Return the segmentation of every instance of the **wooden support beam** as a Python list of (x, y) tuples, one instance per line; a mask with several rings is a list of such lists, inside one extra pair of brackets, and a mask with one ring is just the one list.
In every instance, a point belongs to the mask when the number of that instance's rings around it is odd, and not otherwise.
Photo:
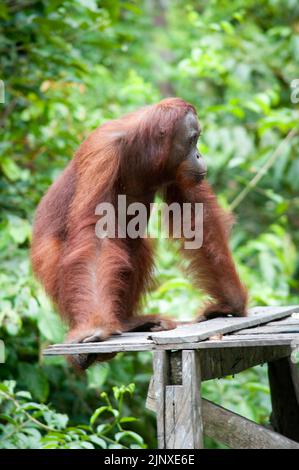
[(203, 447), (202, 421), (201, 416), (200, 377), (200, 370), (198, 357), (194, 351), (186, 350), (182, 351), (181, 368), (181, 383), (177, 384), (176, 379), (173, 375), (170, 365), (170, 361), (171, 352), (160, 351), (154, 352), (154, 372), (155, 380), (154, 382), (157, 410), (158, 447), (161, 449), (199, 449)]
[(202, 380), (207, 380), (224, 377), (228, 375), (233, 375), (255, 366), (263, 364), (271, 360), (287, 357), (290, 353), (290, 347), (286, 346), (268, 347), (270, 346), (257, 346), (244, 348), (240, 347), (217, 349), (208, 349), (199, 351), (202, 374)]
[(274, 429), (289, 438), (299, 442), (299, 380), (298, 363), (297, 365), (292, 362), (290, 358), (284, 358), (268, 363), (268, 369), (269, 381), (271, 390), (272, 412), (271, 421)]
[(202, 400), (202, 407), (204, 430), (204, 434), (217, 441), (225, 444), (229, 447), (235, 449), (299, 449), (299, 444), (281, 435), (255, 423), (239, 415), (225, 409), (206, 400)]
[[(242, 371), (255, 366), (288, 356), (290, 355), (290, 346), (278, 346), (274, 348), (267, 346), (258, 346), (259, 347), (236, 348), (226, 348), (208, 349), (195, 351), (200, 364), (201, 376), (201, 381), (224, 377), (228, 375), (234, 375)], [(169, 356), (170, 362), (169, 366), (171, 371), (172, 379), (177, 384), (181, 383), (182, 361), (182, 351), (175, 351)]]

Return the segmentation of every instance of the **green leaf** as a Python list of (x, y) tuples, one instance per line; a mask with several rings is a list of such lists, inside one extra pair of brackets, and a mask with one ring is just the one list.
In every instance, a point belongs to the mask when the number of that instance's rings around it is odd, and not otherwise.
[(17, 421), (8, 415), (6, 414), (1, 413), (0, 416), (0, 420), (6, 421), (11, 424), (16, 425), (17, 425)]
[(31, 232), (31, 226), (28, 221), (20, 218), (19, 217), (10, 215), (9, 220), (8, 231), (13, 240), (18, 244), (22, 244), (23, 243), (28, 239), (30, 238)]
[(56, 314), (51, 310), (44, 310), (40, 312), (38, 320), (38, 326), (39, 330), (44, 337), (53, 343), (61, 343), (63, 340), (64, 332), (64, 328), (60, 319), (57, 314)]
[(59, 430), (64, 430), (66, 427), (68, 423), (68, 416), (65, 414), (55, 412), (51, 410), (49, 410), (45, 412), (44, 411), (43, 415), (46, 422), (49, 426), (55, 428)]
[[(83, 441), (84, 442), (80, 442), (79, 446), (81, 446), (78, 448), (90, 449), (94, 449), (94, 448), (93, 444), (89, 442)], [(73, 448), (75, 447), (70, 447)]]
[(106, 449), (107, 447), (107, 445), (104, 439), (101, 438), (96, 435), (93, 435), (89, 436), (89, 438), (93, 443), (98, 445), (101, 448)]
[(21, 398), (25, 398), (31, 400), (32, 398), (32, 396), (30, 392), (26, 391), (20, 391), (16, 393), (16, 397)]
[(134, 422), (138, 421), (138, 419), (133, 417), (122, 417), (119, 422), (122, 423)]
[(12, 159), (5, 157), (1, 159), (1, 167), (3, 172), (7, 177), (9, 179), (12, 181), (15, 181), (21, 178), (22, 174), (22, 171), (16, 164)]
[(143, 445), (144, 442), (142, 437), (136, 433), (132, 431), (123, 431), (115, 434), (115, 440), (118, 442), (122, 440), (124, 438), (129, 438), (136, 442), (140, 445)]
[(87, 370), (87, 374), (88, 386), (90, 388), (100, 389), (103, 385), (105, 383), (110, 371), (109, 365), (107, 364), (95, 364), (95, 365)]
[(103, 413), (106, 412), (111, 413), (114, 417), (118, 417), (119, 413), (118, 411), (114, 409), (110, 406), (101, 406), (95, 410), (90, 419), (90, 424), (93, 425), (98, 417)]
[(48, 382), (47, 377), (43, 371), (39, 366), (23, 362), (18, 363), (19, 379), (23, 386), (29, 390), (33, 397), (43, 402), (47, 399), (49, 392), (49, 386)]

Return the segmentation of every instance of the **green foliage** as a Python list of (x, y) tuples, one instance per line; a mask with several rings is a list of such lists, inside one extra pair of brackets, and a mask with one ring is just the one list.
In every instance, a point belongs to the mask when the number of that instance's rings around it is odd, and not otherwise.
[[(15, 381), (4, 381), (0, 386), (0, 449), (16, 449), (20, 448), (27, 449), (51, 449), (55, 448), (64, 449), (93, 449), (97, 448), (106, 449), (140, 449), (146, 447), (141, 436), (135, 432), (125, 429), (126, 423), (135, 422), (135, 418), (128, 416), (123, 416), (123, 402), (125, 395), (133, 396), (135, 384), (113, 388), (114, 402), (113, 404), (105, 392), (101, 393), (101, 398), (105, 404), (94, 411), (89, 420), (88, 424), (70, 426), (68, 416), (57, 412), (47, 405), (33, 402), (30, 392), (24, 391), (15, 391)], [(101, 418), (101, 424), (97, 423)]]
[[(141, 436), (149, 447), (156, 446), (154, 417), (143, 409), (152, 366), (149, 353), (121, 354), (105, 365), (95, 365), (83, 376), (78, 377), (62, 358), (42, 358), (41, 350), (50, 343), (62, 342), (65, 330), (44, 293), (32, 276), (28, 254), (34, 209), (43, 194), (72, 156), (76, 148), (89, 132), (104, 121), (170, 94), (177, 95), (192, 102), (198, 110), (203, 129), (200, 147), (208, 160), (209, 178), (224, 207), (233, 207), (237, 218), (231, 244), (242, 278), (249, 288), (252, 305), (298, 304), (299, 280), (299, 261), (296, 248), (299, 241), (298, 152), (299, 135), (291, 138), (269, 165), (275, 150), (299, 120), (298, 106), (290, 101), (291, 81), (299, 76), (299, 8), (296, 0), (242, 0), (199, 2), (178, 0), (162, 2), (155, 0), (148, 1), (48, 0), (19, 1), (5, 0), (0, 7), (0, 43), (1, 79), (5, 84), (5, 103), (0, 105), (1, 143), (0, 148), (0, 335), (6, 342), (6, 363), (0, 365), (1, 429), (2, 447), (67, 447), (144, 446)], [(144, 310), (188, 319), (195, 315), (204, 299), (202, 293), (195, 290), (183, 269), (179, 269), (176, 245), (160, 239), (157, 247), (156, 286), (148, 296)], [(207, 382), (204, 386), (204, 396), (259, 422), (267, 422), (270, 409), (265, 369), (257, 368), (236, 377)], [(132, 389), (122, 386), (132, 381), (136, 384), (136, 393), (131, 397)], [(258, 184), (248, 183), (258, 176)], [(98, 409), (100, 392), (103, 403)], [(110, 402), (111, 392), (116, 402)]]

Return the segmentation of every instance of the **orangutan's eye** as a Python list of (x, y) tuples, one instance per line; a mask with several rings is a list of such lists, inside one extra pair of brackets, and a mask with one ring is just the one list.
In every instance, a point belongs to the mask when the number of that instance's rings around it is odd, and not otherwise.
[(190, 139), (190, 145), (196, 145), (198, 138), (198, 134), (195, 134), (191, 136)]

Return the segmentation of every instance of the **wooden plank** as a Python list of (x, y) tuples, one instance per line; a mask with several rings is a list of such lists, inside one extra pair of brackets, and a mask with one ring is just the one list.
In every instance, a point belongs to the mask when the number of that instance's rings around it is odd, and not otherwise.
[(183, 386), (176, 385), (178, 386), (170, 386), (166, 387), (165, 404), (165, 449), (183, 449), (192, 448), (187, 444), (189, 444), (185, 437), (190, 436), (185, 434), (185, 430), (186, 418), (188, 415), (186, 407), (186, 403)]
[(269, 322), (275, 319), (283, 318), (290, 315), (295, 312), (299, 312), (299, 306), (291, 306), (289, 307), (258, 307), (250, 309), (248, 317), (235, 317), (217, 318), (201, 323), (194, 323), (190, 329), (190, 325), (183, 325), (173, 330), (164, 331), (150, 334), (150, 338), (157, 344), (180, 343), (192, 343), (202, 341), (214, 335), (221, 333), (223, 334)]
[[(224, 377), (228, 375), (234, 375), (249, 368), (277, 359), (290, 356), (290, 346), (280, 346), (275, 348), (262, 346), (264, 347), (234, 348), (226, 349), (228, 348), (209, 349), (198, 351), (197, 352), (200, 364), (201, 376), (201, 381)], [(179, 351), (171, 353), (170, 362), (170, 366), (175, 383), (180, 383), (181, 379), (181, 354)]]
[(155, 412), (156, 412), (156, 403), (155, 386), (154, 375), (152, 375), (150, 381), (148, 390), (147, 394), (146, 403), (145, 405), (147, 409), (152, 411)]
[[(185, 400), (188, 404), (185, 416), (185, 422), (181, 432), (185, 431), (189, 438), (184, 437), (187, 447), (181, 445), (181, 448), (198, 449), (203, 448), (203, 427), (201, 409), (201, 375), (199, 357), (196, 351), (190, 351), (186, 350), (182, 352), (182, 382), (184, 389)], [(182, 403), (178, 402), (176, 406), (180, 407)]]
[(299, 449), (299, 444), (281, 435), (255, 423), (237, 414), (227, 410), (206, 400), (202, 400), (204, 431), (205, 435), (227, 445), (228, 447), (236, 449)]
[(297, 317), (295, 316), (299, 314), (293, 314), (289, 317), (287, 317), (283, 319), (277, 320), (267, 323), (267, 325), (272, 326), (277, 326), (279, 327), (281, 325), (298, 325), (299, 323), (299, 316)]
[(154, 381), (156, 402), (157, 420), (157, 431), (158, 449), (166, 449), (165, 434), (165, 394), (166, 386), (168, 379), (168, 366), (167, 351), (156, 351), (153, 356), (153, 367), (155, 380)]
[[(218, 344), (231, 344), (248, 346), (252, 343), (252, 345), (260, 345), (260, 346), (272, 344), (273, 346), (278, 345), (284, 345), (291, 344), (295, 340), (299, 338), (299, 333), (286, 334), (282, 333), (283, 334), (244, 334), (240, 335), (234, 333), (233, 335), (229, 335), (225, 336), (220, 340), (214, 340), (215, 343), (218, 342)], [(206, 343), (212, 344), (212, 340)]]
[[(132, 333), (125, 333), (118, 335), (112, 336), (100, 344), (106, 343), (112, 346), (116, 345), (116, 346), (120, 345), (135, 344), (143, 344), (152, 343), (152, 341), (149, 337), (149, 332), (134, 332)], [(62, 344), (49, 345), (46, 351), (50, 351), (57, 348), (71, 348), (75, 345), (86, 346), (94, 344), (92, 343), (60, 343)]]
[(152, 345), (153, 345), (153, 341), (139, 341), (138, 339), (134, 342), (125, 342), (111, 343), (107, 340), (101, 342), (89, 343), (76, 343), (69, 345), (58, 345), (52, 348), (48, 348), (44, 351), (46, 355), (52, 355), (56, 351), (62, 351), (66, 354), (68, 354), (68, 351), (86, 350), (87, 351), (89, 350), (95, 352), (99, 346), (101, 351), (107, 348), (107, 352), (113, 352), (113, 350), (120, 351), (127, 347), (134, 350), (138, 347), (141, 351), (143, 347), (145, 350)]
[(43, 351), (44, 356), (69, 355), (78, 354), (99, 353), (122, 352), (131, 352), (146, 351), (163, 350), (204, 349), (240, 347), (261, 346), (273, 346), (290, 345), (294, 340), (298, 339), (298, 334), (286, 335), (284, 334), (272, 336), (263, 334), (259, 335), (234, 335), (223, 336), (221, 340), (209, 340), (193, 343), (180, 343), (156, 344), (151, 341), (136, 344), (132, 343), (116, 343), (112, 344), (107, 341), (96, 343), (77, 344), (67, 345), (56, 345)]
[(224, 377), (228, 375), (233, 375), (250, 368), (279, 358), (286, 357), (290, 354), (290, 346), (269, 347), (261, 346), (259, 347), (237, 348), (230, 348), (208, 349), (199, 351), (200, 363), (202, 374), (202, 381), (207, 380)]
[(296, 441), (299, 442), (299, 380), (298, 365), (291, 362), (290, 358), (284, 358), (273, 362), (269, 362), (268, 367), (269, 382), (271, 391), (272, 413), (271, 421), (275, 430), (287, 437)]
[[(128, 342), (129, 343), (133, 341), (134, 343), (137, 339), (141, 341), (148, 339), (149, 333), (150, 332), (124, 332), (124, 333), (113, 335), (106, 340), (107, 342), (116, 343)], [(73, 344), (80, 344), (78, 343), (57, 343), (59, 344), (49, 345), (48, 347), (49, 349), (53, 348), (57, 346), (70, 346)], [(90, 343), (81, 343), (84, 344), (92, 344)]]
[[(203, 431), (201, 414), (200, 377), (200, 370), (198, 357), (195, 351), (183, 350), (181, 359), (182, 371), (181, 375), (182, 381), (181, 385), (167, 385), (165, 397), (165, 449), (199, 449), (203, 448)], [(169, 378), (173, 383), (173, 377)]]
[(95, 353), (99, 352), (101, 353), (133, 351), (141, 351), (152, 350), (153, 341), (148, 338), (148, 332), (137, 332), (135, 333), (125, 333), (121, 335), (114, 336), (102, 342), (94, 343), (65, 343), (48, 346), (48, 348), (43, 351), (44, 356), (59, 355), (70, 355), (84, 353)]
[(251, 334), (249, 335), (256, 334), (270, 334), (274, 336), (278, 334), (299, 334), (299, 323), (298, 321), (297, 325), (284, 325), (278, 326), (269, 325), (254, 327), (246, 329), (244, 329), (234, 332), (234, 335), (244, 335)]

